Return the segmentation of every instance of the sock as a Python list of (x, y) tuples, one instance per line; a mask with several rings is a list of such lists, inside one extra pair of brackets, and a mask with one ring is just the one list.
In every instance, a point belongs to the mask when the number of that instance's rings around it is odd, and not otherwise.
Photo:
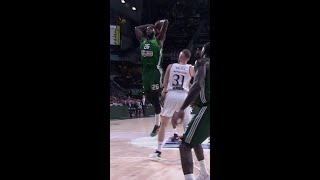
[(175, 134), (177, 134), (177, 131), (175, 127), (173, 130), (174, 135)]
[(183, 175), (185, 176), (185, 180), (194, 180), (194, 178), (193, 174), (185, 174), (187, 175)]
[(160, 126), (160, 114), (155, 114), (155, 125)]
[(200, 162), (199, 160), (200, 169), (200, 173), (201, 175), (205, 175), (209, 174), (207, 171), (206, 167), (205, 160), (201, 160)]
[(163, 142), (158, 141), (158, 146), (157, 150), (161, 152)]

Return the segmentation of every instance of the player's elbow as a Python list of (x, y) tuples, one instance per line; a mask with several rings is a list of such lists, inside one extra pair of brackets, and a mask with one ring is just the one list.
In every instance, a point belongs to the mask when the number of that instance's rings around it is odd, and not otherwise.
[(141, 32), (141, 28), (137, 26), (135, 28), (135, 32)]

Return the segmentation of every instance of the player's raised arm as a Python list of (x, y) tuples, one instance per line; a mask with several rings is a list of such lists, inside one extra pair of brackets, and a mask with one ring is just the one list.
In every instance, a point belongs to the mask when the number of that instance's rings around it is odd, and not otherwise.
[(135, 27), (135, 33), (138, 40), (141, 41), (144, 36), (144, 32), (146, 29), (146, 28), (150, 26), (155, 26), (152, 24), (145, 24), (147, 25), (143, 25)]
[(158, 37), (157, 37), (160, 42), (163, 43), (164, 43), (164, 42), (166, 38), (166, 33), (168, 28), (169, 22), (167, 19), (163, 19), (165, 20), (161, 20), (158, 22), (162, 23), (162, 27), (160, 29)]

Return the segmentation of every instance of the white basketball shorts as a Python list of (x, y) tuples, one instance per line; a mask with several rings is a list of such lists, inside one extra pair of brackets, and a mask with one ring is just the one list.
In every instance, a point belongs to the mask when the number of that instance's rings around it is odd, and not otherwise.
[[(183, 91), (175, 90), (177, 91), (171, 91), (167, 92), (164, 103), (163, 109), (161, 113), (162, 116), (167, 117), (172, 117), (174, 113), (179, 111), (188, 94), (187, 92)], [(192, 110), (190, 106), (188, 106), (185, 110), (184, 119), (189, 121), (191, 118), (191, 110)]]

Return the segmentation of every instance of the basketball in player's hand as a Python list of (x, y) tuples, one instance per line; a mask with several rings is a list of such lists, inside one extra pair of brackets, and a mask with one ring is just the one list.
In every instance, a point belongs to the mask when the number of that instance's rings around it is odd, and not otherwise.
[(163, 23), (160, 22), (160, 20), (156, 22), (155, 25), (155, 29), (156, 33), (159, 33), (163, 24)]

